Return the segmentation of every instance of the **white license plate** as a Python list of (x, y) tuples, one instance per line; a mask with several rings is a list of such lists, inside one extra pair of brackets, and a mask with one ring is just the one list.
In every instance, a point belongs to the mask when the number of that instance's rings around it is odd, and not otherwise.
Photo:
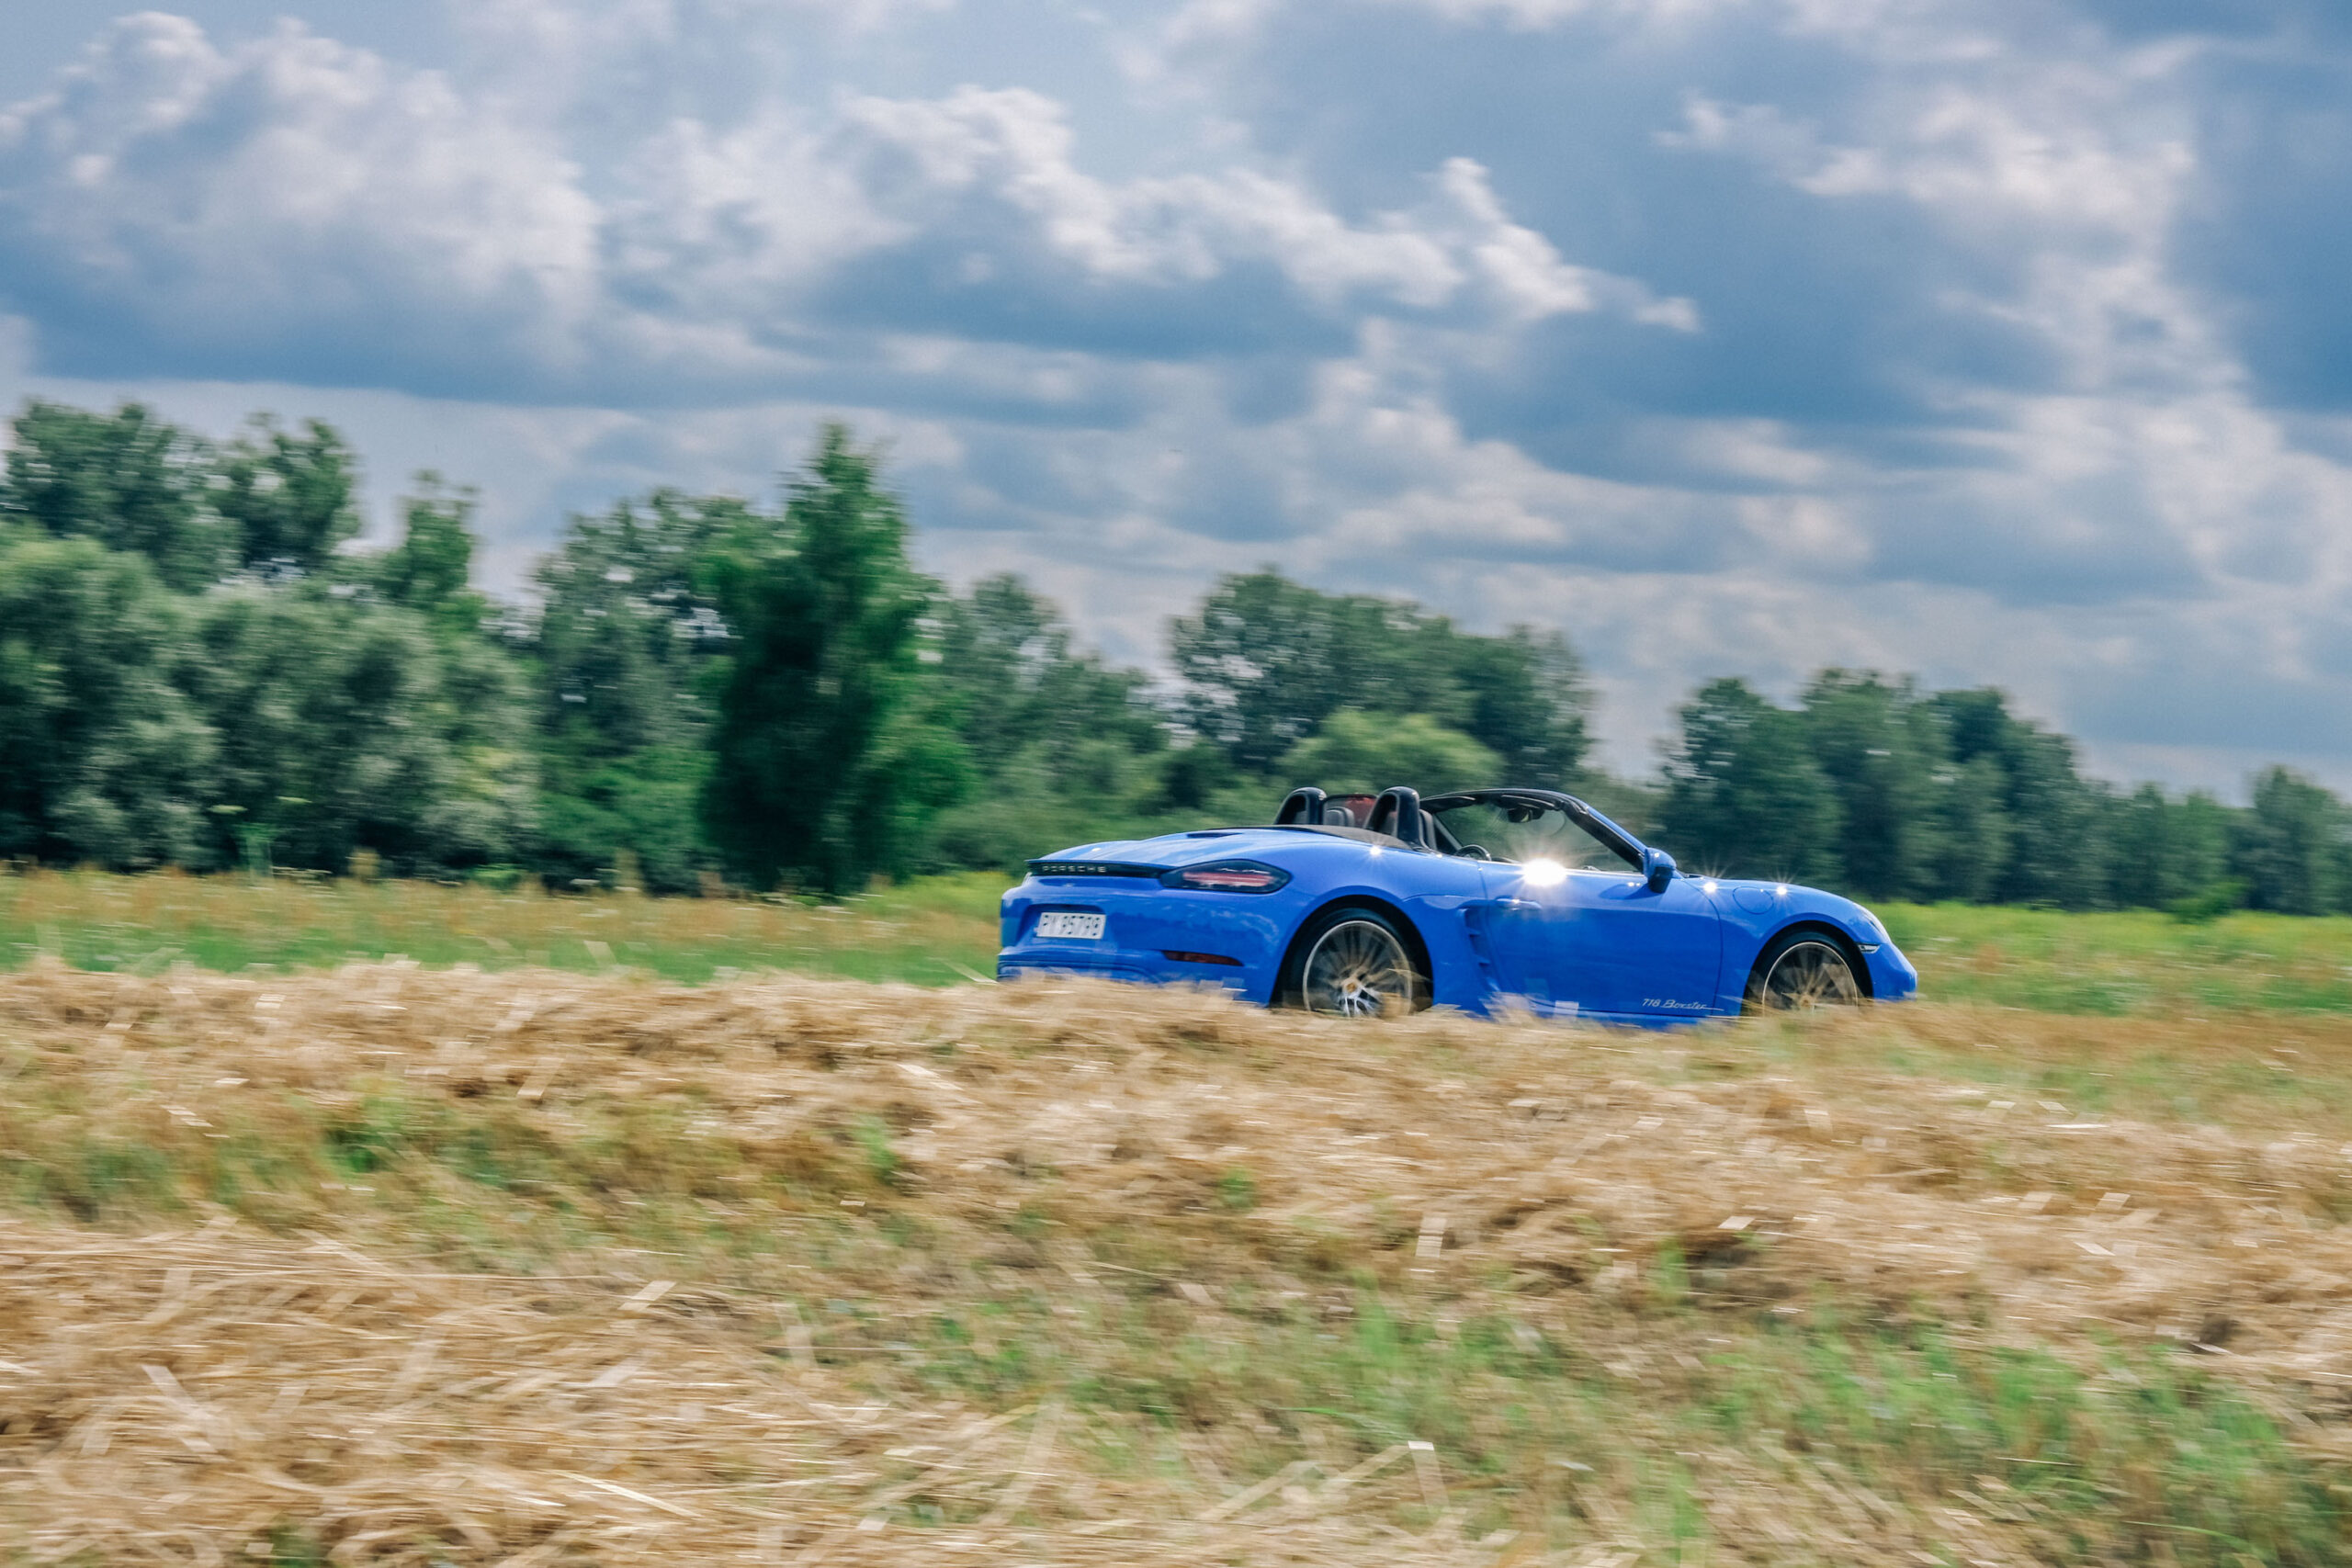
[(1047, 912), (1040, 915), (1035, 933), (1042, 939), (1099, 940), (1103, 936), (1106, 917), (1100, 913)]

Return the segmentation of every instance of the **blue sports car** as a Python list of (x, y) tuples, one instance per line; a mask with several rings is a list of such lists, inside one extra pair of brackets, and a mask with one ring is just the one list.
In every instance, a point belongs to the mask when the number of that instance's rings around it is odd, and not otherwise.
[(999, 976), (1072, 973), (1145, 982), (1212, 981), (1257, 1002), (1344, 1016), (1395, 1014), (1437, 1005), (1484, 1014), (1509, 1001), (1542, 1015), (1651, 1026), (1758, 1010), (1912, 997), (1918, 976), (1870, 910), (1831, 894), (1792, 885), (1694, 877), (1573, 795), (1538, 789), (1496, 788), (1422, 797), (1401, 786), (1371, 796), (1295, 790), (1271, 826), (1220, 829), (1080, 846), (1036, 861), (1002, 902)]

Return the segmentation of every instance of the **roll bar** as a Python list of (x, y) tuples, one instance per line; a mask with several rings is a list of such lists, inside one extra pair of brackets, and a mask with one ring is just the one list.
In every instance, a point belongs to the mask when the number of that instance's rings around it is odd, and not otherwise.
[(1382, 792), (1374, 803), (1365, 827), (1374, 833), (1385, 833), (1416, 848), (1432, 851), (1435, 847), (1419, 793), (1408, 786), (1395, 786)]
[(1328, 797), (1323, 790), (1310, 786), (1295, 789), (1284, 799), (1274, 820), (1274, 826), (1321, 826), (1324, 821), (1324, 811)]

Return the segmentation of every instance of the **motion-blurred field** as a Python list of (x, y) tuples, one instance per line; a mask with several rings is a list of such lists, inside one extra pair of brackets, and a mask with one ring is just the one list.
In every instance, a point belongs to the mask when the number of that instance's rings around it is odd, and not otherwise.
[[(932, 878), (842, 903), (741, 899), (659, 899), (613, 893), (570, 896), (424, 883), (42, 873), (0, 878), (0, 967), (19, 967), (44, 952), (83, 970), (156, 972), (176, 962), (234, 974), (403, 958), (433, 968), (468, 963), (491, 971), (531, 965), (594, 974), (628, 967), (686, 984), (768, 970), (947, 986), (993, 973), (1001, 878), (983, 874)], [(2197, 924), (2146, 911), (2085, 914), (1999, 908), (1893, 904), (1879, 908), (1899, 943), (1918, 962), (1929, 998), (2060, 1012), (2199, 1014), (2250, 1010), (2352, 1013), (2352, 918), (2302, 919), (2241, 912)]]
[(623, 893), (550, 897), (527, 881), (510, 890), (418, 882), (69, 873), (39, 872), (0, 878), (0, 964), (16, 967), (44, 952), (76, 968), (155, 972), (176, 962), (223, 972), (330, 967), (351, 961), (409, 960), (433, 968), (468, 963), (489, 970), (534, 965), (595, 974), (626, 966), (691, 985), (764, 968), (939, 986), (994, 972), (997, 901), (1006, 882), (987, 873), (936, 878), (842, 902), (731, 898), (651, 898)]
[(309, 976), (76, 973), (46, 960), (0, 982), (0, 1553), (74, 1562), (591, 1562), (2324, 1563), (2352, 1548), (2352, 1021), (2324, 1014), (2064, 1016), (1954, 1002), (1654, 1038), (1446, 1018), (1356, 1030), (1198, 996), (1073, 985), (917, 989), (773, 976), (679, 989), (640, 976), (442, 972), (383, 962)]

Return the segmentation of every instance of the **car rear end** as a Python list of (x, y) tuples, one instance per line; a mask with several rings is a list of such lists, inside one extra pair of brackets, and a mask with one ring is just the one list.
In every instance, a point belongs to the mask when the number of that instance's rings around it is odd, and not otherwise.
[(1289, 871), (1247, 851), (1262, 846), (1212, 841), (1239, 835), (1205, 834), (1085, 847), (1030, 863), (1030, 875), (1002, 898), (1000, 979), (1038, 975), (1077, 975), (1149, 983), (1204, 983), (1221, 986), (1262, 1004), (1272, 998), (1287, 934), (1301, 916), (1304, 893)]

